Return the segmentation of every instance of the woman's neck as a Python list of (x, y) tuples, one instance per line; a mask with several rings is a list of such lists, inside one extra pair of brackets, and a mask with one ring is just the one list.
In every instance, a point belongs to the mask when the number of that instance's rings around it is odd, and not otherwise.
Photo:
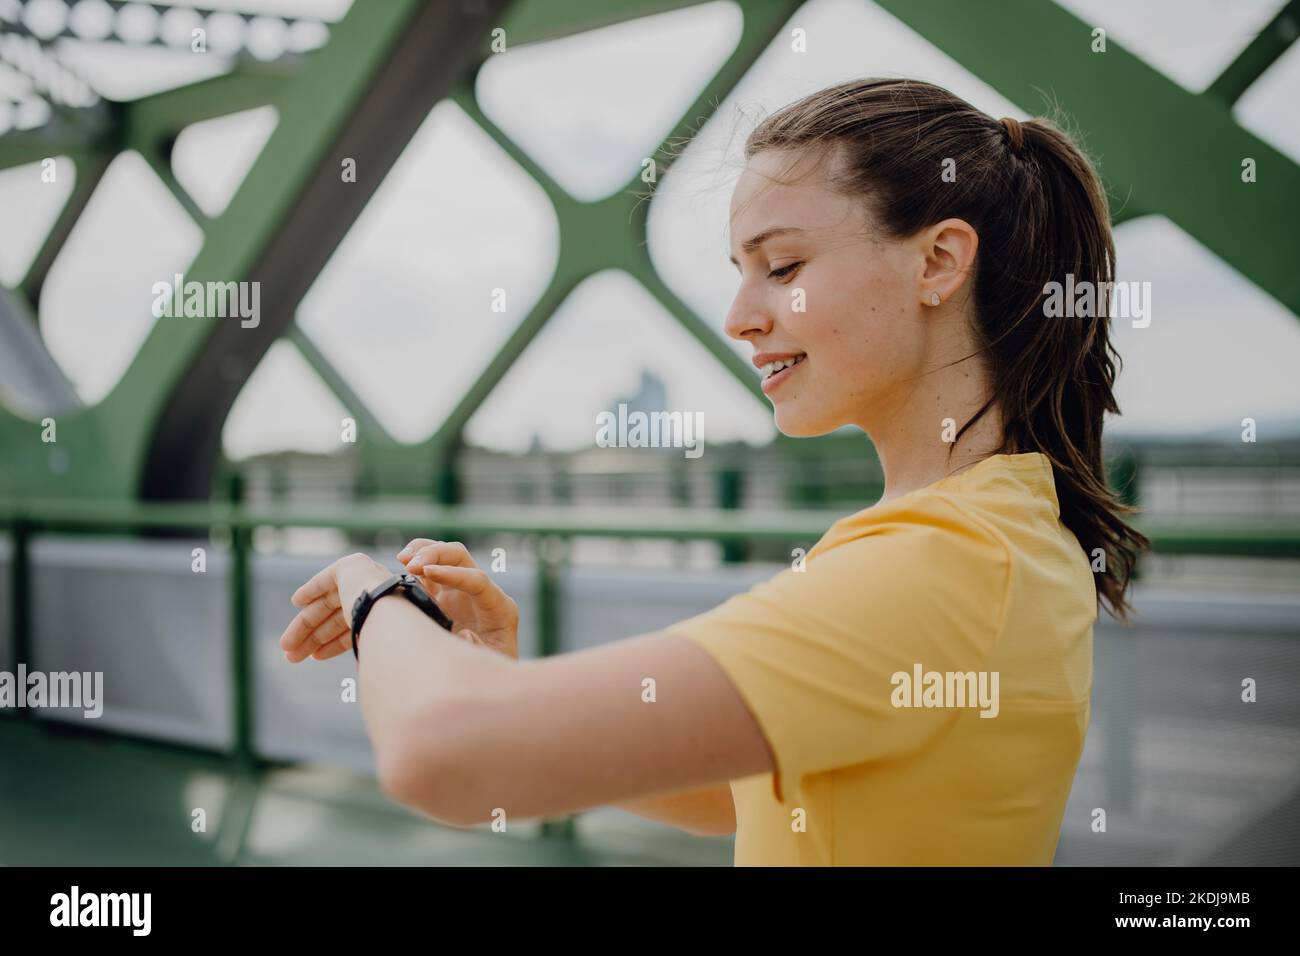
[(885, 489), (880, 501), (887, 501), (928, 486), (944, 478), (965, 470), (999, 451), (1003, 443), (1003, 428), (999, 408), (994, 404), (957, 439), (956, 434), (982, 406), (988, 397), (987, 377), (972, 358), (938, 370), (918, 380), (890, 413), (881, 417), (881, 424), (867, 430), (880, 459), (885, 478)]

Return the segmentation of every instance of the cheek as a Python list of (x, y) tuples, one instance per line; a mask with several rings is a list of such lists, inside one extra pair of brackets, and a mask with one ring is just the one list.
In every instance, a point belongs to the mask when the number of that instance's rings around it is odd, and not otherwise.
[(810, 300), (807, 322), (813, 341), (820, 346), (819, 357), (828, 365), (858, 364), (874, 358), (895, 356), (907, 319), (901, 291), (888, 275), (868, 275), (859, 276), (857, 281), (824, 291), (818, 302), (818, 308), (814, 309)]
[(816, 356), (819, 373), (816, 377), (818, 391), (828, 388), (840, 392), (849, 400), (858, 400), (887, 388), (915, 372), (917, 347), (921, 341), (915, 322), (915, 312), (909, 309), (900, 283), (891, 274), (863, 275), (860, 280), (821, 297), (819, 309), (810, 308), (806, 317), (807, 331), (806, 345)]

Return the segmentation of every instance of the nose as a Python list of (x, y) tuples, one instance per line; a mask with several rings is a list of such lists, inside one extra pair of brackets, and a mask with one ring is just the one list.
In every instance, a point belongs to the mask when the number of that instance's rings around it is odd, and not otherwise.
[(749, 335), (767, 335), (773, 328), (773, 317), (763, 296), (753, 294), (747, 289), (748, 283), (743, 283), (737, 293), (724, 322), (724, 330), (728, 336), (744, 342)]

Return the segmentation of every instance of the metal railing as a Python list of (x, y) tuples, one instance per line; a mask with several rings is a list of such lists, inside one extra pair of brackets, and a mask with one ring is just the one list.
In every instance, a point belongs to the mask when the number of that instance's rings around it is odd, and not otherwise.
[[(358, 535), (392, 533), (406, 537), (514, 534), (530, 539), (537, 564), (538, 588), (543, 611), (539, 616), (538, 648), (543, 655), (559, 649), (556, 580), (566, 552), (562, 545), (574, 537), (712, 541), (723, 545), (759, 541), (807, 544), (818, 539), (845, 511), (803, 510), (768, 513), (715, 509), (648, 511), (634, 508), (435, 505), (352, 503), (344, 512), (321, 506), (248, 506), (217, 503), (149, 503), (79, 499), (0, 501), (0, 523), (7, 527), (12, 541), (12, 622), (17, 660), (27, 660), (30, 636), (29, 541), (37, 533), (84, 533), (128, 536), (153, 531), (209, 533), (224, 528), (229, 534), (232, 563), (230, 581), (233, 635), (232, 665), (236, 691), (235, 756), (252, 757), (248, 663), (249, 560), (254, 529), (263, 528), (325, 528)], [(1245, 529), (1142, 526), (1156, 554), (1300, 558), (1300, 526)]]
[[(84, 534), (126, 536), (155, 532), (228, 535), (231, 556), (228, 599), (231, 613), (229, 660), (232, 695), (232, 747), (220, 753), (246, 772), (268, 762), (259, 757), (254, 744), (252, 598), (251, 561), (256, 528), (327, 528), (358, 535), (396, 534), (403, 537), (432, 536), (443, 538), (505, 534), (523, 536), (536, 562), (538, 656), (559, 653), (562, 629), (560, 573), (568, 558), (568, 542), (577, 537), (714, 541), (724, 546), (763, 541), (805, 546), (818, 539), (845, 511), (789, 511), (767, 513), (714, 509), (648, 511), (628, 508), (501, 507), (352, 503), (342, 512), (332, 507), (230, 505), (219, 503), (144, 503), (97, 499), (0, 501), (0, 520), (11, 536), (11, 616), (15, 662), (31, 663), (31, 540), (37, 534)], [(1300, 557), (1300, 527), (1275, 527), (1246, 530), (1145, 526), (1156, 554)], [(573, 836), (572, 820), (546, 822), (543, 834)], [(117, 730), (108, 732), (126, 738), (134, 735)]]

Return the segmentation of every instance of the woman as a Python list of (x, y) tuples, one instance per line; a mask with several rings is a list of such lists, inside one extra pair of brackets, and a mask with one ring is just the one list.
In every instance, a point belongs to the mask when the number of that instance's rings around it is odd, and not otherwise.
[[(567, 813), (610, 803), (699, 834), (736, 833), (736, 864), (1050, 864), (1088, 723), (1092, 626), (1100, 601), (1122, 617), (1128, 580), (1144, 538), (1129, 527), (1103, 476), (1102, 416), (1118, 411), (1112, 392), (1115, 368), (1106, 315), (1047, 317), (1044, 287), (1072, 275), (1075, 289), (1111, 281), (1114, 257), (1105, 196), (1092, 168), (1067, 136), (1045, 121), (994, 120), (943, 89), (910, 80), (848, 82), (812, 95), (770, 116), (750, 136), (730, 212), (732, 258), (742, 278), (725, 331), (750, 345), (782, 433), (812, 437), (851, 423), (869, 434), (884, 467), (881, 501), (835, 523), (797, 567), (665, 631), (539, 661), (516, 662), (516, 607), (457, 543), (416, 539), (398, 555), (456, 622), (457, 641), (405, 600), (378, 600), (360, 632), (362, 705), (386, 793), (438, 820), (457, 825)], [(327, 567), (292, 596), (301, 611), (281, 640), (289, 660), (328, 659), (351, 647), (346, 608), (391, 572), (361, 554)]]

